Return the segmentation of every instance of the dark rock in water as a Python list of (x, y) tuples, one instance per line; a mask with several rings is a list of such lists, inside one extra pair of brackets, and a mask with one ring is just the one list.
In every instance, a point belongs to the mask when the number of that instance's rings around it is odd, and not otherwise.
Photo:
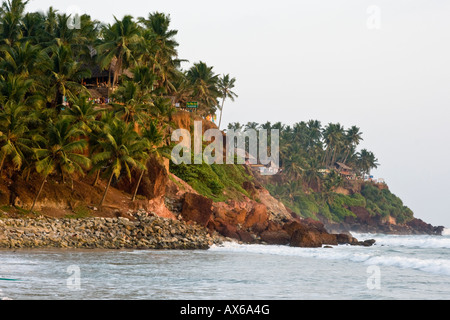
[(368, 247), (373, 245), (376, 241), (377, 240), (372, 239), (368, 239), (370, 240), (360, 241), (358, 242), (357, 245), (364, 246)]
[(334, 248), (331, 246), (327, 245), (322, 248)]
[(283, 230), (280, 230), (276, 231), (266, 231), (262, 232), (260, 236), (263, 241), (269, 244), (280, 245), (285, 245), (289, 244), (291, 238), (287, 232)]
[(296, 230), (292, 236), (290, 241), (290, 245), (294, 247), (300, 247), (313, 248), (322, 247), (322, 242), (320, 236), (320, 234), (316, 232), (310, 231), (303, 232), (302, 230)]
[(340, 244), (349, 244), (354, 245), (358, 243), (358, 240), (349, 234), (346, 233), (336, 234), (337, 243)]

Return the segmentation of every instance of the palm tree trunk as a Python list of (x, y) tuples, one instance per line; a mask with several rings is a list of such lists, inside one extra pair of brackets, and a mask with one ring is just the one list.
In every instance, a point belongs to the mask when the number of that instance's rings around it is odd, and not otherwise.
[(337, 147), (335, 147), (334, 150), (330, 165), (334, 165), (335, 161), (336, 151), (337, 151)]
[(43, 180), (41, 184), (40, 188), (34, 200), (31, 208), (30, 211), (33, 211), (34, 208), (38, 198), (40, 195), (43, 189), (45, 183), (48, 176), (49, 175), (46, 175)]
[(108, 86), (111, 90), (112, 89), (111, 78), (111, 66), (109, 67), (108, 80)]
[(328, 166), (328, 163), (327, 162), (329, 149), (328, 146), (325, 151), (325, 152), (322, 164), (324, 166)]
[(4, 154), (1, 161), (0, 166), (0, 176), (1, 176), (3, 169), (4, 162), (6, 157), (6, 154)]
[(225, 98), (224, 96), (222, 103), (222, 105), (220, 111), (220, 116), (218, 128), (220, 130), (221, 123), (222, 119), (223, 108), (224, 106)]
[(121, 53), (118, 58), (116, 63), (116, 67), (114, 71), (113, 88), (117, 83), (118, 85), (119, 77), (119, 76), (122, 70), (123, 60), (122, 62), (123, 57)]
[(145, 170), (142, 170), (141, 174), (137, 183), (137, 185), (134, 192), (132, 199), (132, 201), (135, 201), (138, 190), (142, 179), (145, 172)]
[(92, 186), (96, 186), (98, 182), (100, 174), (100, 170), (97, 170), (96, 177), (92, 185)]
[(99, 207), (103, 207), (102, 206), (106, 197), (106, 195), (108, 191), (112, 181), (113, 175), (114, 177), (114, 172), (112, 172), (107, 185), (104, 192), (102, 199), (99, 205)]
[(350, 148), (347, 152), (345, 157), (343, 161), (343, 164), (346, 164), (347, 159), (350, 153)]

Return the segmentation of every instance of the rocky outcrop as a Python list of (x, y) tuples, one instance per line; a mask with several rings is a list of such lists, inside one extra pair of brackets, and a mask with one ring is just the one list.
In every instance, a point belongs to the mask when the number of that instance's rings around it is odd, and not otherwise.
[(317, 247), (321, 247), (325, 245), (342, 245), (346, 244), (351, 245), (366, 246), (370, 246), (374, 244), (376, 240), (368, 239), (370, 240), (359, 241), (347, 233), (336, 234), (327, 232), (324, 225), (321, 222), (310, 219), (305, 219), (300, 221), (296, 221), (286, 224), (283, 228), (291, 235), (290, 244), (291, 246), (300, 247), (307, 247), (312, 248)]
[(280, 220), (278, 215), (272, 214), (264, 204), (248, 199), (244, 201), (234, 201), (214, 203), (209, 199), (200, 195), (186, 192), (181, 213), (182, 219), (189, 223), (196, 223), (202, 226), (206, 226), (212, 235), (219, 234), (225, 237), (240, 241), (244, 243), (260, 243), (276, 245), (287, 245), (299, 247), (321, 247), (324, 245), (336, 245), (340, 244), (361, 245), (368, 245), (370, 242), (361, 242), (347, 234), (332, 234), (327, 231), (323, 223), (310, 219), (298, 219), (283, 217), (287, 220)]
[(74, 219), (66, 218), (62, 219), (54, 218), (24, 219), (0, 219), (0, 248), (92, 248), (119, 249), (206, 249), (215, 243), (220, 243), (221, 239), (210, 235), (205, 228), (197, 225), (189, 225), (181, 221), (158, 217), (141, 211), (133, 215), (135, 219), (120, 218), (94, 218)]
[(325, 219), (322, 221), (329, 232), (338, 233), (347, 232), (370, 233), (396, 234), (401, 235), (427, 234), (430, 235), (441, 235), (444, 228), (443, 226), (434, 226), (425, 222), (420, 219), (415, 218), (404, 224), (397, 224), (393, 218), (387, 219), (383, 219), (380, 215), (372, 216), (364, 207), (351, 207), (348, 209), (355, 214), (355, 217), (348, 217), (341, 223), (332, 222)]

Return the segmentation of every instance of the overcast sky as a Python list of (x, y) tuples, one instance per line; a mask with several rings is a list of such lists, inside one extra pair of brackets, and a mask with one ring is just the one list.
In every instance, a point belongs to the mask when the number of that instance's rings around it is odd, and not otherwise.
[(450, 143), (450, 0), (390, 0), (382, 1), (350, 0), (282, 0), (275, 1), (231, 0), (224, 1), (208, 0), (144, 0), (90, 0), (30, 0), (28, 11), (46, 11), (50, 5), (63, 12), (73, 11), (74, 6), (102, 22), (111, 22), (114, 14), (120, 19), (125, 13), (138, 17), (156, 11), (171, 14), (172, 28), (178, 30), (179, 56), (190, 61), (185, 68), (200, 60), (212, 65), (216, 73), (228, 73), (237, 79), (235, 91), (239, 96), (235, 103), (226, 102), (223, 122), (282, 122), (287, 124), (314, 119), (320, 120), (324, 125), (330, 122), (339, 122), (346, 127), (357, 124), (364, 134), (362, 146), (374, 152), (382, 165), (374, 173), (376, 177), (384, 178), (392, 191), (400, 197), (414, 212), (415, 216), (435, 225), (450, 227)]

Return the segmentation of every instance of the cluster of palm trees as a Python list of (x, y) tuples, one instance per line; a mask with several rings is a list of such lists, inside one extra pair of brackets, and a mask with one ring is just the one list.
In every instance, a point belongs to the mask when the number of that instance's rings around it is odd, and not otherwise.
[(301, 181), (316, 191), (323, 189), (331, 190), (337, 186), (342, 185), (343, 180), (336, 168), (335, 163), (340, 163), (352, 168), (356, 176), (360, 177), (370, 174), (370, 171), (378, 166), (377, 159), (373, 153), (365, 149), (357, 151), (358, 146), (362, 140), (362, 133), (358, 127), (354, 126), (346, 129), (339, 123), (330, 123), (324, 126), (317, 120), (298, 122), (291, 126), (282, 124), (281, 122), (273, 123), (268, 122), (261, 124), (250, 122), (244, 125), (239, 123), (230, 123), (227, 128), (237, 130), (258, 129), (278, 129), (280, 133), (280, 163), (283, 170), (283, 175), (290, 178), (288, 180), (295, 182)]
[[(127, 15), (120, 19), (114, 18), (114, 24), (103, 24), (87, 15), (80, 16), (79, 28), (73, 28), (72, 17), (51, 8), (45, 13), (24, 11), (28, 0), (6, 0), (0, 6), (0, 179), (17, 172), (28, 180), (32, 176), (39, 175), (41, 182), (31, 209), (33, 209), (47, 179), (52, 178), (67, 183), (80, 176), (92, 173), (95, 177), (94, 185), (103, 176), (107, 182), (100, 206), (103, 205), (107, 193), (113, 180), (125, 176), (131, 177), (132, 169), (141, 172), (133, 197), (134, 201), (150, 153), (164, 153), (162, 148), (167, 145), (171, 115), (174, 111), (173, 98), (182, 104), (188, 101), (199, 101), (199, 113), (205, 115), (215, 113), (216, 109), (223, 110), (223, 102), (229, 98), (233, 100), (237, 95), (231, 91), (236, 80), (228, 75), (219, 76), (204, 62), (195, 63), (189, 70), (183, 72), (177, 50), (178, 44), (174, 38), (178, 31), (170, 29), (170, 16), (162, 13), (150, 13), (147, 17), (136, 19)], [(83, 81), (91, 76), (92, 66), (98, 66), (110, 74), (108, 85), (113, 92), (114, 103), (103, 109), (92, 102)]]
[(180, 64), (187, 61), (178, 58), (178, 44), (174, 38), (178, 31), (170, 29), (171, 16), (163, 13), (155, 12), (136, 19), (128, 15), (120, 19), (114, 17), (114, 24), (102, 24), (85, 14), (79, 17), (79, 28), (74, 28), (71, 22), (74, 17), (58, 12), (51, 8), (46, 13), (36, 12), (24, 12), (28, 1), (20, 0), (8, 0), (3, 2), (0, 11), (0, 39), (2, 64), (0, 68), (0, 74), (5, 81), (10, 75), (13, 82), (18, 77), (29, 80), (30, 90), (35, 97), (39, 93), (40, 103), (56, 108), (61, 105), (63, 97), (72, 98), (84, 89), (81, 83), (83, 79), (89, 78), (91, 67), (96, 66), (109, 71), (108, 84), (110, 88), (117, 88), (121, 82), (121, 75), (127, 70), (140, 72), (146, 82), (146, 89), (156, 95), (174, 97), (182, 105), (189, 101), (199, 102), (199, 112), (203, 115), (214, 114), (217, 109), (222, 110), (224, 99), (233, 99), (238, 96), (232, 91), (236, 80), (228, 75), (215, 74), (212, 67), (201, 61), (193, 64), (189, 70), (183, 71)]

